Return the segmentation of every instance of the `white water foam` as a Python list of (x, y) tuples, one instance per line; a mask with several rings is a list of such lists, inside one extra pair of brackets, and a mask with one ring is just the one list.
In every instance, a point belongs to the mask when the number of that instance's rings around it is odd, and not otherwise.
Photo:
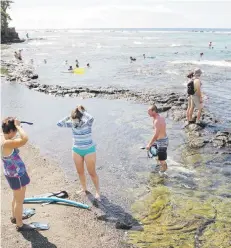
[(157, 40), (161, 38), (159, 37), (152, 37), (146, 36), (148, 37), (144, 37), (143, 39), (148, 40)]
[(52, 42), (42, 42), (38, 41), (40, 42), (36, 41), (31, 41), (33, 42), (29, 42), (28, 44), (34, 46), (42, 46), (55, 44)]
[(179, 44), (173, 44), (175, 43), (171, 44), (171, 47), (179, 47), (183, 45)]
[(133, 44), (137, 44), (138, 45), (142, 44), (142, 42), (136, 41), (134, 41)]
[(168, 61), (169, 63), (176, 64), (189, 64), (202, 65), (206, 65), (222, 67), (231, 67), (231, 62), (225, 61), (224, 60), (220, 61), (212, 61), (206, 60), (198, 61), (188, 60), (184, 61), (182, 60), (178, 60), (176, 61)]
[(171, 70), (164, 71), (168, 74), (170, 74), (173, 75), (171, 74), (178, 75), (179, 75), (179, 72), (172, 70)]

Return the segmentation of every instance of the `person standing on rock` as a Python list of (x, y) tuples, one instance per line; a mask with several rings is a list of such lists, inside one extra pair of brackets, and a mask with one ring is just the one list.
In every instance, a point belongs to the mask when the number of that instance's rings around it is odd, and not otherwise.
[(20, 49), (18, 53), (18, 59), (21, 60), (22, 60), (22, 53), (21, 55), (22, 50)]
[[(25, 145), (28, 141), (28, 137), (24, 130), (20, 126), (20, 121), (14, 118), (8, 117), (2, 121), (2, 127), (3, 137), (1, 143), (1, 157), (3, 164), (3, 168), (4, 174), (9, 184), (9, 185), (13, 192), (12, 213), (11, 222), (16, 225), (16, 231), (27, 231), (33, 229), (29, 225), (23, 224), (23, 202), (25, 197), (26, 187), (30, 182), (30, 179), (27, 173), (26, 168), (24, 163), (19, 155), (19, 148)], [(15, 137), (18, 132), (19, 137)]]
[(72, 128), (73, 140), (72, 155), (82, 187), (82, 191), (80, 192), (88, 193), (86, 183), (86, 179), (84, 169), (84, 161), (88, 172), (96, 189), (96, 193), (95, 198), (100, 201), (99, 179), (96, 170), (96, 146), (92, 139), (92, 127), (94, 119), (91, 115), (87, 113), (86, 109), (80, 105), (76, 109), (72, 111), (71, 116), (66, 117), (58, 122), (57, 124), (59, 127), (63, 127)]
[(152, 138), (146, 147), (147, 150), (150, 150), (152, 146), (155, 146), (157, 150), (157, 154), (159, 162), (161, 167), (159, 173), (162, 176), (164, 176), (167, 169), (167, 162), (166, 164), (167, 156), (168, 138), (166, 132), (166, 125), (165, 118), (159, 115), (158, 110), (155, 104), (151, 105), (148, 110), (148, 115), (153, 118), (153, 122), (154, 134)]
[[(187, 86), (188, 100), (188, 107), (186, 115), (187, 117), (188, 124), (193, 123), (193, 114), (194, 108), (197, 108), (198, 110), (196, 121), (197, 124), (200, 124), (201, 113), (203, 108), (203, 102), (201, 89), (201, 85), (200, 76), (202, 75), (202, 71), (199, 69), (195, 69), (193, 73), (193, 76), (189, 82)], [(192, 73), (187, 76), (191, 75), (192, 77)]]

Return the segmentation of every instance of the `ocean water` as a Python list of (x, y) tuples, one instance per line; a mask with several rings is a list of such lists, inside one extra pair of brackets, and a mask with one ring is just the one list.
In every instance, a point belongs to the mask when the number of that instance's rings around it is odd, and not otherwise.
[[(161, 94), (170, 91), (186, 91), (186, 74), (198, 66), (203, 70), (202, 83), (205, 96), (205, 106), (221, 120), (220, 128), (230, 128), (231, 117), (230, 113), (231, 73), (231, 30), (200, 32), (190, 32), (186, 30), (127, 30), (38, 30), (30, 31), (29, 35), (33, 39), (20, 44), (14, 44), (3, 51), (2, 59), (10, 59), (15, 50), (22, 49), (23, 60), (28, 63), (34, 60), (33, 65), (39, 76), (39, 82), (43, 84), (56, 84), (64, 86), (92, 86), (99, 87), (112, 86), (141, 91), (155, 90)], [(24, 126), (29, 135), (31, 142), (40, 148), (42, 154), (52, 158), (63, 168), (69, 179), (73, 180), (77, 178), (71, 156), (71, 147), (72, 143), (70, 130), (58, 128), (56, 122), (70, 113), (77, 104), (83, 104), (95, 117), (93, 132), (94, 139), (97, 144), (97, 170), (100, 176), (102, 193), (109, 196), (112, 201), (129, 210), (132, 202), (140, 198), (146, 189), (155, 160), (147, 159), (146, 152), (138, 148), (146, 144), (153, 132), (151, 119), (147, 115), (147, 105), (137, 104), (122, 100), (88, 99), (49, 96), (39, 92), (33, 91), (15, 82), (3, 82), (1, 87), (2, 99), (2, 116), (18, 116), (22, 119), (34, 122), (33, 126)], [(203, 191), (208, 195), (230, 192), (230, 168), (223, 166), (223, 161), (213, 156), (206, 163), (205, 153), (199, 151), (199, 159), (197, 164), (185, 161), (185, 154), (187, 149), (185, 133), (180, 124), (167, 119), (167, 130), (170, 141), (168, 152), (168, 159), (170, 179), (163, 183), (172, 189), (181, 191), (187, 189)], [(70, 65), (74, 66), (77, 58), (83, 68), (88, 62), (92, 66), (82, 75), (76, 75), (65, 73)], [(137, 61), (131, 64), (129, 60), (130, 56), (136, 57)], [(209, 41), (213, 42), (214, 49), (208, 49)], [(204, 52), (204, 58), (199, 60), (199, 52)], [(230, 155), (224, 155), (224, 160), (230, 160)], [(25, 31), (21, 31), (20, 36), (25, 38)], [(149, 57), (155, 58), (142, 58), (144, 53)], [(67, 59), (69, 64), (64, 64)], [(220, 188), (222, 192), (216, 190)]]
[[(23, 49), (23, 58), (28, 64), (33, 58), (35, 67), (40, 79), (40, 83), (73, 86), (81, 85), (88, 86), (112, 86), (126, 88), (134, 90), (146, 90), (153, 89), (157, 92), (173, 91), (173, 90), (185, 92), (185, 88), (187, 80), (186, 75), (189, 71), (199, 67), (203, 70), (202, 83), (205, 96), (205, 105), (209, 110), (217, 115), (226, 126), (231, 122), (230, 107), (231, 79), (231, 29), (219, 30), (205, 30), (205, 32), (191, 32), (192, 30), (183, 29), (176, 30), (166, 29), (162, 30), (156, 29), (126, 29), (124, 30), (116, 29), (94, 30), (33, 30), (29, 31), (30, 40), (20, 44), (16, 44), (12, 45), (12, 49)], [(75, 59), (79, 59), (80, 67), (84, 67), (90, 62), (91, 68), (86, 70), (85, 75), (76, 75), (65, 73), (70, 65), (75, 66)], [(138, 61), (130, 63), (129, 56), (135, 57)], [(21, 38), (25, 37), (26, 31), (19, 31)], [(209, 49), (208, 44), (212, 40), (214, 49)], [(199, 55), (202, 51), (205, 54), (201, 60)], [(143, 59), (143, 54), (150, 58)], [(45, 58), (48, 64), (43, 63)], [(35, 40), (39, 38), (43, 38), (43, 40)], [(68, 59), (68, 65), (64, 62)]]

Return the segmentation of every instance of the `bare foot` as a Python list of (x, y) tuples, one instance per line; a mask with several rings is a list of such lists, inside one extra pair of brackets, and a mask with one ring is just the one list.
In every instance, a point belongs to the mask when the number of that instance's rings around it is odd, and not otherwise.
[(95, 198), (96, 200), (101, 201), (100, 194), (97, 192), (96, 191)]
[(76, 194), (79, 195), (87, 195), (88, 193), (88, 191), (86, 190), (79, 190), (81, 191), (77, 191)]

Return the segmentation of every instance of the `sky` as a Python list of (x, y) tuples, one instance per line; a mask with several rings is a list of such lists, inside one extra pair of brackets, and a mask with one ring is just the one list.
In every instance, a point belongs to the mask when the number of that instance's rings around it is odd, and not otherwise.
[(218, 1), (208, 0), (201, 1), (195, 0), (180, 0), (176, 1), (170, 0), (14, 0), (10, 12), (12, 20), (9, 26), (14, 26), (18, 29), (53, 29), (76, 28), (231, 28), (231, 0), (216, 0)]

